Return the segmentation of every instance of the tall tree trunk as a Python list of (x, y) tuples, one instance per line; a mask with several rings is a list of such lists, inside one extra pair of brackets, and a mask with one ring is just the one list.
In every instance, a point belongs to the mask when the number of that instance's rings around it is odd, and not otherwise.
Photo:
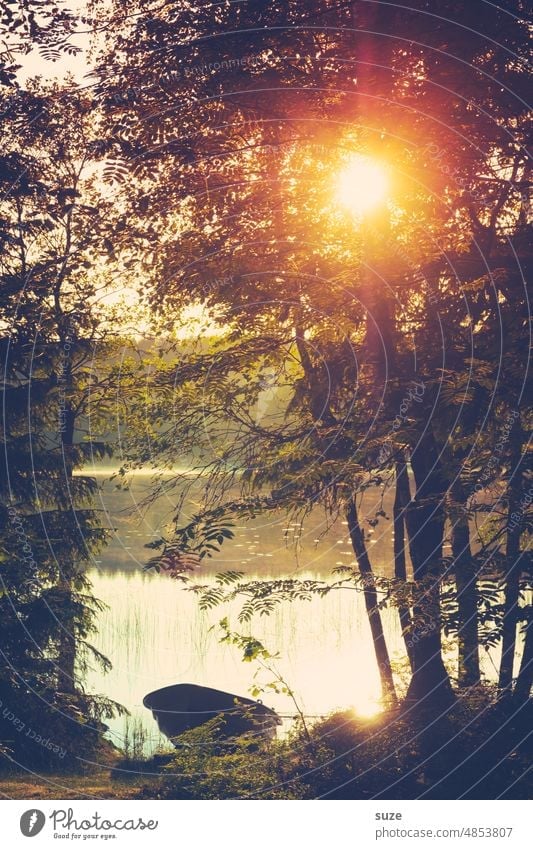
[(530, 698), (531, 690), (533, 686), (533, 605), (528, 609), (529, 617), (525, 629), (525, 636), (523, 652), (519, 671), (513, 695), (513, 698), (519, 703), (527, 702)]
[(358, 561), (359, 569), (363, 577), (363, 593), (381, 680), (383, 696), (395, 705), (397, 700), (389, 654), (386, 643), (380, 611), (378, 607), (378, 598), (374, 575), (368, 554), (363, 534), (359, 522), (357, 508), (354, 495), (347, 503), (346, 514), (352, 545)]
[[(75, 666), (77, 645), (74, 630), (74, 619), (73, 615), (74, 601), (72, 585), (72, 565), (63, 560), (58, 564), (61, 570), (59, 587), (62, 591), (64, 608), (64, 614), (60, 623), (59, 645), (57, 662), (58, 668), (58, 692), (74, 694), (76, 690)], [(69, 401), (66, 400), (62, 413), (61, 439), (64, 473), (64, 485), (68, 500), (68, 510), (74, 509), (72, 489), (73, 470), (72, 453), (74, 443), (75, 413)], [(61, 382), (66, 393), (70, 390), (72, 383), (71, 363), (67, 360), (64, 364)]]
[[(394, 546), (394, 558), (395, 578), (405, 583), (407, 579), (405, 548), (406, 543), (405, 534), (405, 515), (410, 499), (410, 489), (406, 461), (402, 460), (396, 463), (396, 485), (393, 512)], [(413, 671), (411, 634), (412, 622), (409, 604), (403, 601), (398, 603), (399, 616), (407, 655)]]
[(516, 644), (517, 616), (519, 597), (519, 579), (521, 571), (521, 558), (518, 547), (518, 538), (513, 534), (507, 549), (507, 568), (502, 635), (502, 653), (499, 674), (499, 690), (502, 697), (510, 695), (512, 691), (513, 673)]
[(416, 599), (413, 609), (412, 649), (413, 673), (406, 699), (408, 703), (426, 712), (439, 712), (453, 702), (454, 696), (449, 677), (442, 658), (440, 602), (440, 575), (444, 528), (444, 503), (446, 484), (441, 471), (437, 446), (427, 426), (411, 455), (411, 460), (416, 486), (416, 495), (410, 504), (406, 514), (410, 553), (414, 575)]
[[(377, 605), (378, 599), (373, 572), (363, 535), (359, 522), (355, 497), (349, 499), (346, 509), (346, 515), (351, 541), (363, 579), (363, 593), (379, 671), (383, 695), (393, 705), (397, 705), (397, 699), (390, 660), (383, 629), (381, 615)], [(326, 382), (321, 379), (319, 370), (315, 369), (305, 345), (303, 328), (297, 320), (295, 328), (296, 343), (309, 394), (310, 408), (319, 433), (321, 428), (326, 428), (329, 433), (325, 440), (323, 456), (328, 457), (337, 455), (345, 450), (340, 440), (331, 440), (331, 431), (339, 426), (330, 408)]]
[[(375, 209), (367, 212), (361, 226), (363, 241), (363, 260), (360, 273), (360, 299), (367, 312), (365, 335), (366, 359), (371, 368), (375, 400), (379, 402), (383, 394), (387, 379), (395, 372), (396, 356), (394, 317), (395, 302), (385, 281), (393, 278), (395, 269), (390, 267), (390, 214), (386, 204), (381, 204)], [(391, 68), (394, 39), (389, 36), (391, 21), (390, 8), (383, 8), (380, 4), (354, 0), (351, 5), (351, 15), (354, 34), (354, 52), (357, 81), (355, 96), (355, 119), (363, 126), (372, 126), (375, 121), (381, 121), (379, 104), (385, 96), (393, 96), (393, 74)]]
[(380, 3), (370, 3), (363, 0), (353, 0), (351, 7), (352, 26), (355, 32), (354, 45), (354, 54), (356, 61), (357, 86), (356, 91), (356, 102), (357, 118), (363, 124), (382, 108), (380, 98), (392, 97), (394, 79), (391, 66), (394, 40), (391, 36), (391, 24), (393, 20), (389, 3), (385, 8)]
[(522, 453), (522, 431), (519, 417), (516, 417), (512, 427), (510, 437), (511, 448), (510, 457), (510, 479), (508, 485), (508, 505), (506, 547), (506, 578), (502, 638), (502, 653), (499, 674), (499, 690), (502, 697), (509, 696), (512, 692), (513, 672), (516, 644), (517, 619), (519, 596), (519, 582), (522, 569), (522, 554), (520, 550), (520, 539), (523, 522), (523, 513), (520, 502), (522, 491), (523, 458)]
[(465, 493), (459, 476), (457, 476), (450, 489), (452, 504), (450, 509), (451, 527), (451, 539), (457, 595), (459, 625), (458, 630), (458, 682), (461, 687), (476, 685), (480, 680), (478, 622), (478, 601), (477, 578), (470, 545), (470, 534)]

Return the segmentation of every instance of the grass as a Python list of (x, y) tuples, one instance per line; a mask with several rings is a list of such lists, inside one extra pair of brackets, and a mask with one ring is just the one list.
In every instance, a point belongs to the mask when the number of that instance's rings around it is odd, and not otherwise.
[(139, 757), (138, 749), (141, 742), (136, 738), (137, 745), (130, 748), (130, 755), (134, 754), (138, 757), (128, 756), (107, 742), (102, 746), (98, 756), (99, 766), (76, 773), (70, 772), (47, 772), (18, 768), (8, 761), (0, 762), (0, 799), (67, 799), (71, 800), (94, 799), (137, 799), (141, 791), (150, 792), (153, 787), (154, 798), (160, 778), (158, 773), (169, 756), (155, 755), (149, 759)]
[(70, 799), (74, 800), (91, 799), (132, 799), (137, 798), (141, 787), (146, 786), (149, 781), (144, 774), (127, 780), (119, 780), (112, 778), (110, 769), (96, 770), (93, 774), (80, 776), (72, 775), (51, 774), (44, 776), (38, 776), (22, 772), (5, 776), (0, 776), (0, 798), (7, 799), (37, 799), (41, 800), (54, 799)]
[(533, 795), (533, 700), (518, 708), (511, 702), (495, 702), (484, 689), (466, 694), (440, 719), (429, 723), (398, 711), (389, 711), (366, 721), (349, 712), (337, 713), (314, 725), (308, 738), (298, 726), (286, 739), (264, 744), (254, 738), (222, 742), (214, 720), (180, 736), (181, 745), (172, 753), (159, 753), (148, 759), (139, 757), (140, 741), (129, 748), (136, 757), (126, 757), (115, 750), (107, 764), (85, 775), (35, 775), (24, 771), (0, 773), (0, 797), (14, 799), (362, 799), (530, 799)]

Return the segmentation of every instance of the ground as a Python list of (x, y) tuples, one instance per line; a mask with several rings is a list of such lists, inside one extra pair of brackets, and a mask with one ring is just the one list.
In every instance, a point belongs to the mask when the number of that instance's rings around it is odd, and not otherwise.
[(0, 798), (7, 799), (122, 799), (136, 798), (141, 787), (150, 783), (146, 776), (140, 775), (130, 780), (118, 780), (111, 777), (112, 772), (108, 769), (97, 771), (89, 776), (50, 774), (43, 777), (22, 772), (13, 774), (9, 776), (0, 776)]
[(0, 798), (15, 799), (269, 799), (278, 798), (301, 799), (531, 799), (533, 795), (533, 700), (517, 703), (514, 699), (495, 700), (486, 688), (472, 688), (439, 715), (424, 716), (397, 708), (364, 720), (349, 711), (334, 714), (307, 730), (303, 726), (286, 739), (259, 745), (257, 739), (238, 738), (221, 748), (221, 738), (214, 733), (213, 720), (180, 736), (180, 744), (172, 753), (158, 752), (149, 759), (129, 759), (108, 748), (98, 760), (100, 765), (90, 774), (39, 774), (19, 769), (0, 772)]

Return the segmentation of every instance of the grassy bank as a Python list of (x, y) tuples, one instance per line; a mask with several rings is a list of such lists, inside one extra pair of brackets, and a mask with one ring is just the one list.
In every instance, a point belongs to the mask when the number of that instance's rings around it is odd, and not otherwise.
[(0, 776), (0, 798), (7, 799), (70, 799), (74, 800), (85, 799), (132, 799), (137, 797), (142, 786), (147, 784), (145, 777), (131, 779), (127, 781), (120, 781), (111, 778), (111, 773), (109, 769), (95, 771), (93, 774), (80, 776), (72, 775), (51, 774), (46, 776), (37, 776), (22, 772), (9, 775)]
[(5, 798), (26, 799), (135, 799), (417, 799), (530, 799), (533, 794), (533, 703), (495, 702), (482, 688), (458, 699), (454, 707), (441, 717), (433, 718), (392, 710), (372, 719), (360, 719), (351, 712), (337, 713), (309, 729), (297, 726), (289, 738), (266, 744), (250, 738), (223, 742), (216, 719), (182, 735), (175, 753), (155, 756), (149, 760), (115, 758), (111, 764), (85, 775), (35, 775), (18, 771), (0, 776), (0, 795)]

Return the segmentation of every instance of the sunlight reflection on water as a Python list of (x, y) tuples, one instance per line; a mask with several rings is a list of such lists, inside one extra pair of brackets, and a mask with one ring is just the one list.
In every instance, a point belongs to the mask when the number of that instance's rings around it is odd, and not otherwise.
[[(145, 752), (152, 752), (162, 741), (150, 711), (141, 706), (143, 697), (150, 691), (169, 684), (187, 682), (218, 688), (246, 696), (254, 683), (267, 684), (274, 676), (264, 671), (255, 681), (256, 664), (244, 663), (237, 648), (218, 642), (217, 630), (209, 630), (228, 615), (232, 630), (252, 634), (262, 641), (271, 653), (280, 653), (276, 668), (291, 688), (305, 714), (312, 717), (351, 707), (362, 716), (372, 716), (381, 709), (379, 676), (362, 594), (352, 589), (335, 590), (323, 598), (281, 604), (269, 617), (255, 617), (250, 626), (239, 625), (237, 618), (242, 601), (204, 612), (199, 609), (196, 597), (167, 576), (144, 573), (142, 567), (150, 555), (144, 544), (159, 536), (175, 502), (171, 496), (161, 498), (145, 512), (138, 506), (148, 491), (149, 479), (138, 475), (124, 492), (107, 483), (102, 490), (102, 505), (115, 532), (111, 543), (100, 555), (89, 575), (96, 596), (108, 606), (99, 616), (94, 644), (114, 665), (106, 676), (94, 669), (85, 680), (88, 691), (100, 692), (126, 706), (132, 715), (128, 721), (146, 734)], [(323, 515), (316, 511), (307, 520), (295, 549), (291, 535), (300, 528), (281, 514), (236, 527), (236, 537), (195, 576), (195, 582), (209, 583), (216, 573), (230, 568), (245, 571), (248, 578), (292, 577), (331, 580), (335, 565), (354, 565), (345, 524), (339, 520), (327, 531)], [(371, 554), (376, 572), (391, 576), (391, 521), (382, 520), (374, 531)], [(400, 661), (405, 657), (397, 611), (385, 609), (382, 614), (391, 658)], [(296, 715), (295, 707), (289, 696), (268, 691), (261, 699), (287, 718)], [(116, 744), (121, 745), (125, 734), (126, 720), (119, 719), (108, 722)], [(368, 517), (379, 507), (377, 490), (366, 496), (365, 511)], [(391, 502), (385, 499), (384, 510), (391, 516)], [(493, 670), (487, 659), (486, 671), (490, 678)], [(284, 536), (289, 527), (289, 544)]]
[[(249, 626), (238, 626), (239, 601), (205, 613), (200, 610), (195, 597), (169, 578), (131, 573), (100, 574), (91, 573), (96, 595), (109, 606), (99, 618), (98, 648), (113, 661), (113, 670), (104, 677), (91, 674), (86, 684), (126, 705), (152, 736), (155, 728), (150, 712), (141, 706), (146, 692), (171, 683), (192, 682), (246, 695), (254, 680), (255, 664), (243, 663), (238, 649), (218, 642), (217, 632), (209, 629), (227, 614), (235, 630), (255, 635), (273, 652), (281, 653), (276, 668), (294, 691), (305, 713), (313, 715), (327, 714), (334, 708), (354, 707), (360, 714), (369, 715), (379, 709), (380, 684), (370, 642), (370, 634), (360, 594), (349, 590), (332, 593), (327, 597), (281, 605), (268, 617), (259, 618)], [(263, 701), (284, 715), (293, 715), (296, 708), (288, 696), (274, 693), (263, 696)], [(401, 652), (401, 635), (393, 611), (385, 611), (384, 618), (392, 649)], [(263, 670), (256, 683), (268, 684), (274, 676)], [(112, 729), (120, 733), (120, 720)]]

